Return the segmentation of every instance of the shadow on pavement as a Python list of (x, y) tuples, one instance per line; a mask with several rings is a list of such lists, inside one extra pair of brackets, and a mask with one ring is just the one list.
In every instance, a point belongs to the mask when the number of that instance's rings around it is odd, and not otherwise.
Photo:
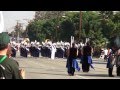
[(46, 70), (44, 71), (49, 71), (62, 72), (66, 72), (61, 69), (49, 69), (43, 68), (39, 68), (27, 67), (21, 67), (19, 68), (23, 68), (26, 69), (24, 68), (28, 69), (26, 68), (33, 69), (39, 69), (37, 70), (42, 69)]
[(27, 72), (30, 73), (38, 74), (42, 74), (53, 75), (57, 75), (68, 76), (67, 74), (62, 74), (50, 73), (46, 73), (34, 72)]
[(83, 74), (79, 76), (86, 76), (99, 77), (110, 77), (106, 74)]
[(106, 64), (108, 62), (93, 62), (93, 64)]

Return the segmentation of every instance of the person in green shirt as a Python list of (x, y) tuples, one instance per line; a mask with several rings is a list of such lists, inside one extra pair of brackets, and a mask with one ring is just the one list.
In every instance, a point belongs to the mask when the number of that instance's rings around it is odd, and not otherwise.
[[(9, 42), (10, 44), (10, 39), (9, 35), (5, 32), (1, 32), (3, 33), (0, 33), (0, 67), (1, 65), (4, 69), (3, 72), (2, 71), (0, 68), (0, 74), (4, 73), (4, 79), (25, 79), (25, 72), (22, 68), (20, 71), (19, 67), (18, 62), (14, 60), (10, 57), (11, 55), (10, 51), (11, 53), (10, 49), (11, 51), (10, 47)], [(0, 75), (0, 77), (0, 78), (3, 76)]]

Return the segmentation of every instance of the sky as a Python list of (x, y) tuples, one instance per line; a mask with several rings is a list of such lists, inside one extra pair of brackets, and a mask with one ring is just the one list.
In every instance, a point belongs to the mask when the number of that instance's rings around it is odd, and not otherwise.
[[(32, 20), (34, 18), (35, 14), (35, 12), (33, 11), (3, 11), (4, 25), (5, 28), (3, 28), (9, 32), (13, 31), (15, 29), (13, 29), (17, 22), (18, 19), (21, 24), (22, 22), (24, 27), (28, 24), (28, 20)], [(24, 19), (25, 19), (25, 20), (24, 21)], [(26, 19), (27, 19), (27, 20), (26, 21)]]

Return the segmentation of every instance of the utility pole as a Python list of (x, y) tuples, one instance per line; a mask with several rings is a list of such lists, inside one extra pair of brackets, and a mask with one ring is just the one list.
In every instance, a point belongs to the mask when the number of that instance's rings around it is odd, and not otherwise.
[(17, 30), (17, 41), (19, 44), (19, 29), (18, 31), (19, 27), (19, 20), (15, 20), (17, 21), (17, 25), (16, 30), (17, 28), (16, 32)]
[(82, 29), (82, 11), (80, 11), (80, 23), (79, 36), (79, 41), (81, 39)]
[(16, 20), (17, 22), (17, 41), (19, 44), (20, 36), (21, 23), (18, 22), (21, 20)]
[[(26, 25), (26, 32), (25, 35), (27, 39), (28, 36), (28, 27)], [(30, 19), (22, 19), (26, 21), (27, 21), (28, 25), (31, 21)]]

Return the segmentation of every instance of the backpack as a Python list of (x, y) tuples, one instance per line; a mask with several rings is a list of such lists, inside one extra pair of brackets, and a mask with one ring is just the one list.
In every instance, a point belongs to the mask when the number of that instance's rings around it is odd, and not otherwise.
[(5, 60), (7, 56), (3, 56), (1, 60), (0, 58), (0, 79), (5, 79), (5, 68), (1, 63)]

